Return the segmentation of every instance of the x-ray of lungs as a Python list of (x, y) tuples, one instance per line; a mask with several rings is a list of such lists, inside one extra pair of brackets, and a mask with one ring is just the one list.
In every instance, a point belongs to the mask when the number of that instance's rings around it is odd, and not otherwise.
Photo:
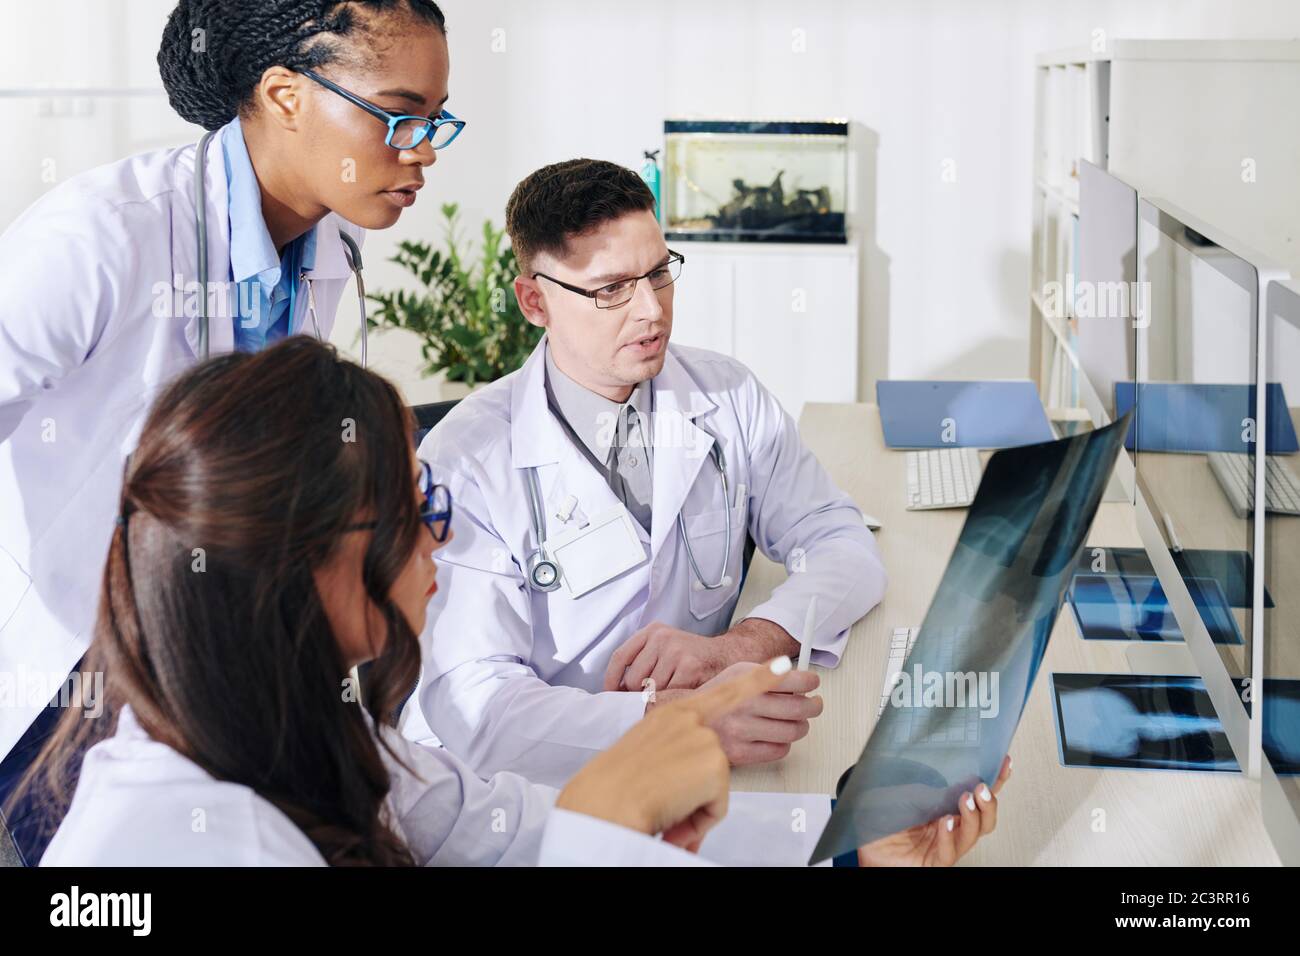
[(1000, 450), (990, 458), (955, 548), (902, 673), (844, 789), (810, 862), (817, 862), (956, 810), (959, 794), (995, 778), (1015, 732), (1079, 556), (1130, 423), (1131, 414), (1110, 425), (1063, 440)]

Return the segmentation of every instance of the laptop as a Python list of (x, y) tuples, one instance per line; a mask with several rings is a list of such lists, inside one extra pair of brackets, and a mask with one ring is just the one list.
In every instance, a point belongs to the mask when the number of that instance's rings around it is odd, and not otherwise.
[(1029, 381), (880, 380), (876, 392), (885, 444), (893, 449), (972, 448), (1000, 448), (1050, 441), (1054, 436), (1035, 385)]

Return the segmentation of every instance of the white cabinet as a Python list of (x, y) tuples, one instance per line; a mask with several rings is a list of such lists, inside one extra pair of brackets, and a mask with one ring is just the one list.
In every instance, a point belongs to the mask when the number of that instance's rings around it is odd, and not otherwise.
[(857, 245), (785, 245), (679, 242), (672, 247), (687, 258), (682, 275), (675, 286), (673, 341), (729, 354), (746, 364), (776, 396), (791, 415), (797, 418), (805, 402), (849, 402), (858, 401), (859, 333), (859, 261)]

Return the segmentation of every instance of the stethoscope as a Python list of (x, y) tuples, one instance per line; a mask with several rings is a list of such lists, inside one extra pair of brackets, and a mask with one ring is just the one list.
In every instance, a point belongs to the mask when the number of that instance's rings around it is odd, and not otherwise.
[[(525, 570), (528, 583), (537, 592), (551, 592), (559, 587), (562, 572), (558, 563), (546, 555), (544, 548), (546, 539), (543, 497), (536, 468), (526, 468), (531, 522), (535, 547), (528, 557)], [(732, 580), (726, 572), (730, 562), (732, 530), (731, 505), (725, 458), (720, 443), (715, 439), (709, 453), (719, 473), (726, 515), (725, 522), (726, 541), (721, 571), (717, 581), (712, 584), (706, 581), (699, 567), (687, 532), (683, 515), (679, 512), (677, 518), (677, 527), (684, 545), (689, 565), (695, 577), (697, 590), (715, 590), (730, 584)]]
[[(194, 199), (196, 207), (196, 221), (198, 252), (198, 276), (200, 288), (199, 358), (205, 361), (209, 356), (208, 274), (205, 191), (206, 156), (211, 139), (221, 130), (207, 131), (198, 144), (196, 154)], [(349, 267), (356, 280), (360, 319), (361, 347), (361, 366), (366, 368), (368, 360), (368, 333), (362, 260), (359, 246), (351, 236), (340, 228), (339, 236), (345, 246)], [(305, 272), (299, 271), (298, 282), (305, 282), (308, 301), (308, 310), (316, 339), (323, 340), (316, 309), (311, 278)], [(296, 303), (297, 283), (290, 289), (289, 320), (291, 324)]]

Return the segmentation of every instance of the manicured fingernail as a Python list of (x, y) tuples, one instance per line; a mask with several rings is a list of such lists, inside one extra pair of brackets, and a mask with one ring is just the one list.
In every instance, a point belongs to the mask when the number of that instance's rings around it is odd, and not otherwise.
[(974, 800), (973, 795), (968, 795), (966, 801), (966, 805), (968, 809), (973, 811), (976, 808)]
[(1012, 759), (1008, 754), (1007, 759), (1007, 765), (1008, 771), (1011, 767), (1012, 763)]
[(987, 785), (982, 785), (978, 792), (981, 800), (988, 803), (991, 799), (991, 794)]
[(954, 828), (954, 817), (948, 816), (946, 823), (946, 827), (949, 832), (952, 832)]
[(778, 676), (788, 673), (792, 670), (793, 665), (791, 659), (787, 656), (782, 656), (772, 660), (769, 666), (772, 673)]

